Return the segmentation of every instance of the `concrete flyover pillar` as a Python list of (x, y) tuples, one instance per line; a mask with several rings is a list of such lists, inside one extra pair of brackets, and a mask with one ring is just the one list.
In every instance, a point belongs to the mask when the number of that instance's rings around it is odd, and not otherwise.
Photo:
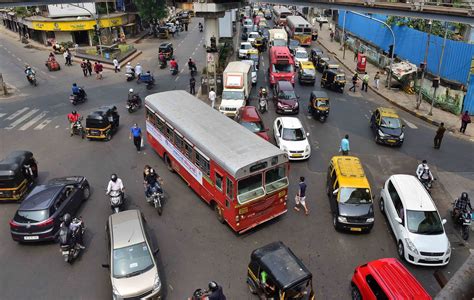
[(217, 38), (216, 39), (216, 44), (218, 41), (220, 36), (219, 35), (219, 18), (205, 18), (204, 23), (204, 28), (205, 44), (206, 48), (211, 46), (210, 39), (213, 37)]

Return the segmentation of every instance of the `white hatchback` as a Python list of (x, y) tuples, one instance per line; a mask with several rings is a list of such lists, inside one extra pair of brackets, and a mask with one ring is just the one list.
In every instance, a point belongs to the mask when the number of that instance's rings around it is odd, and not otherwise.
[(385, 183), (381, 191), (380, 206), (381, 211), (385, 214), (395, 236), (397, 243), (399, 256), (403, 258), (410, 263), (418, 265), (429, 266), (442, 266), (448, 264), (450, 259), (451, 251), (450, 243), (447, 237), (444, 229), (445, 219), (442, 220), (433, 201), (428, 193), (418, 179), (411, 175), (392, 175)]
[(309, 57), (307, 52), (303, 47), (299, 47), (295, 49), (295, 53), (294, 58), (296, 68), (297, 67), (299, 67), (300, 63), (301, 62), (305, 62), (309, 61)]
[(238, 55), (240, 59), (241, 58), (247, 58), (247, 56), (248, 50), (253, 49), (253, 48), (250, 42), (241, 42)]
[(309, 158), (311, 154), (311, 148), (308, 139), (309, 133), (306, 133), (299, 119), (295, 117), (278, 117), (274, 122), (274, 129), (273, 127), (274, 137), (277, 145), (282, 151), (286, 152), (290, 160), (304, 160)]
[(248, 35), (247, 42), (252, 43), (257, 39), (255, 38), (259, 38), (260, 36), (261, 35), (257, 32), (250, 32)]

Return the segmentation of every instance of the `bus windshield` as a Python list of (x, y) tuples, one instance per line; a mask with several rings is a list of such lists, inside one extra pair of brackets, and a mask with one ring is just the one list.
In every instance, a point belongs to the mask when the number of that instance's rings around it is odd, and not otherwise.
[(293, 65), (291, 64), (273, 64), (272, 67), (274, 73), (288, 73), (293, 72)]
[(266, 171), (265, 178), (265, 189), (267, 193), (271, 193), (272, 192), (280, 189), (284, 187), (288, 186), (288, 179), (286, 176), (286, 170), (285, 166), (279, 166), (279, 167)]
[(259, 173), (243, 179), (238, 182), (238, 193), (237, 197), (239, 204), (243, 204), (251, 200), (255, 199), (264, 195), (264, 191), (262, 183), (262, 177), (263, 177), (261, 173)]

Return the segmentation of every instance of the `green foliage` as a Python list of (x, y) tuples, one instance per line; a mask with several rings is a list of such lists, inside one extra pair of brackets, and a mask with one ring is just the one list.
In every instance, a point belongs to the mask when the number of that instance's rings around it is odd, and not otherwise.
[[(414, 19), (403, 17), (391, 16), (387, 18), (386, 23), (391, 26), (406, 26), (413, 29), (425, 32), (430, 32), (430, 28), (429, 21), (425, 19)], [(466, 25), (461, 23), (448, 23), (447, 38), (453, 40), (462, 40), (462, 35), (466, 29)], [(443, 22), (434, 20), (433, 19), (431, 27), (431, 34), (437, 36), (444, 37), (446, 27)], [(453, 27), (456, 29), (454, 31), (450, 30), (449, 27)]]
[(134, 2), (137, 7), (140, 17), (145, 21), (149, 21), (153, 19), (157, 19), (159, 20), (167, 17), (168, 12), (166, 8), (166, 0), (135, 0)]

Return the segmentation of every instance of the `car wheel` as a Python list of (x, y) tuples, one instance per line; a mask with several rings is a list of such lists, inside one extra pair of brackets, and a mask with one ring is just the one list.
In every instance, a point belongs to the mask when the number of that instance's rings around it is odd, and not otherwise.
[(334, 213), (333, 216), (333, 225), (337, 232), (339, 230), (339, 226), (338, 224), (337, 217)]
[(383, 215), (385, 215), (384, 202), (383, 198), (381, 196), (380, 201), (380, 210)]
[(353, 300), (362, 300), (362, 296), (358, 288), (353, 284), (352, 283), (351, 295)]
[(85, 201), (89, 199), (90, 195), (90, 189), (89, 185), (88, 185), (84, 187), (83, 192), (83, 200)]
[(249, 290), (252, 294), (257, 294), (257, 290), (254, 285), (253, 283), (247, 283)]
[(105, 139), (107, 140), (105, 141), (110, 141), (112, 137), (110, 132), (108, 134), (107, 132)]
[(404, 246), (401, 240), (398, 243), (398, 247), (397, 251), (399, 256), (401, 256), (399, 257), (403, 259), (405, 258), (404, 255)]
[(377, 135), (375, 135), (374, 140), (377, 145), (379, 142), (379, 140)]

